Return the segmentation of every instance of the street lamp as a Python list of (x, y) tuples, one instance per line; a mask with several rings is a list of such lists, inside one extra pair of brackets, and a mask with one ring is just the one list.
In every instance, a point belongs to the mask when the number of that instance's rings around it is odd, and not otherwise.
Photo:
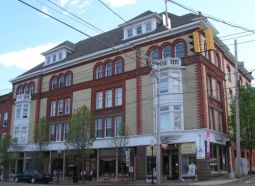
[(57, 182), (59, 185), (60, 179), (60, 157), (62, 152), (61, 149), (58, 149), (57, 153), (58, 155), (58, 177)]
[(153, 153), (154, 143), (152, 139), (151, 141), (151, 157), (152, 155), (151, 160), (151, 172), (152, 176), (151, 180), (151, 184), (154, 184), (154, 180), (153, 169)]

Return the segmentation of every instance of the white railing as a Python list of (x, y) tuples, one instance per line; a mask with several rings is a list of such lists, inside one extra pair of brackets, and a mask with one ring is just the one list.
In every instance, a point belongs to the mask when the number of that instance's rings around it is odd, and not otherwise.
[(31, 96), (28, 94), (24, 94), (20, 95), (17, 95), (16, 100), (16, 102), (23, 101), (31, 100)]
[(160, 61), (160, 65), (161, 67), (174, 66), (181, 66), (181, 62), (180, 58), (165, 58), (167, 59), (163, 59)]

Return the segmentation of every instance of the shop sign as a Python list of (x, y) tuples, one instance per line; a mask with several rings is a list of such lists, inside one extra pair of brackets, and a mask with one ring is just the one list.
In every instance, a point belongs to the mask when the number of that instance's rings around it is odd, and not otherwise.
[(210, 146), (210, 144), (211, 136), (209, 131), (207, 131), (206, 136), (207, 147), (206, 151), (206, 155), (208, 158), (211, 157)]
[(186, 144), (181, 144), (181, 154), (196, 154), (196, 147), (195, 143), (184, 143)]
[(125, 151), (126, 162), (126, 166), (129, 167), (130, 165), (130, 151), (128, 150)]
[(196, 158), (199, 159), (205, 159), (205, 146), (204, 139), (204, 135), (200, 133), (200, 135), (199, 133), (197, 139), (196, 143), (197, 147)]

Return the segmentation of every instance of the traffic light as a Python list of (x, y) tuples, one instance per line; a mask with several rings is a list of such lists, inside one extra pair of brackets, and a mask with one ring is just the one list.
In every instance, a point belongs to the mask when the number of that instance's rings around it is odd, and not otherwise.
[(192, 40), (188, 43), (192, 46), (190, 46), (190, 51), (197, 53), (199, 53), (201, 51), (200, 46), (199, 35), (198, 31), (195, 31), (188, 37)]
[(214, 42), (213, 33), (212, 29), (208, 28), (204, 30), (206, 39), (207, 46), (207, 50), (214, 50), (215, 48)]

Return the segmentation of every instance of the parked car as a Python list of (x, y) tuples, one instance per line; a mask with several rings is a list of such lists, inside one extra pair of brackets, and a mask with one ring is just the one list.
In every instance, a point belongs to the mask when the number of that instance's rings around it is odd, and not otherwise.
[(18, 174), (14, 177), (14, 182), (18, 183), (19, 182), (38, 183), (36, 182), (45, 183), (47, 184), (53, 180), (53, 178), (47, 173), (39, 173), (37, 170), (33, 169), (28, 169), (30, 170), (26, 170), (24, 173)]

